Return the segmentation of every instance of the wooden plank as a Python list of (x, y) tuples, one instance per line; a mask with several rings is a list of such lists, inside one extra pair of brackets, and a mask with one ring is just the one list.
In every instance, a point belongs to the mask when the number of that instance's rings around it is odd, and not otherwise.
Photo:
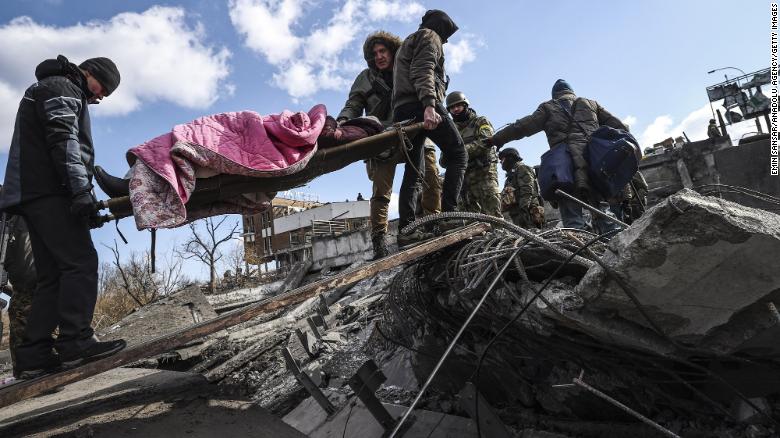
[(79, 367), (36, 379), (19, 383), (0, 389), (0, 408), (43, 393), (60, 386), (69, 384), (136, 361), (161, 354), (200, 338), (250, 320), (260, 315), (303, 302), (308, 299), (335, 288), (352, 284), (386, 270), (399, 266), (468, 238), (485, 232), (491, 227), (483, 223), (478, 223), (447, 235), (436, 238), (390, 256), (298, 288), (292, 291), (222, 315), (193, 326), (124, 350), (112, 356)]

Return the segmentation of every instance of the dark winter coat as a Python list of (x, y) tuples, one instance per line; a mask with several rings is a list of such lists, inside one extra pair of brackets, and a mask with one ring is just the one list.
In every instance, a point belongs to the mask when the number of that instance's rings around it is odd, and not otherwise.
[(94, 153), (88, 109), (88, 99), (91, 95), (87, 87), (86, 79), (77, 66), (71, 63), (62, 55), (55, 59), (49, 59), (38, 65), (35, 72), (38, 81), (27, 89), (19, 105), (11, 144), (3, 189), (0, 195), (0, 208), (11, 208), (37, 198), (54, 195), (73, 196), (90, 190), (94, 164)]
[(393, 109), (406, 104), (420, 102), (423, 107), (435, 105), (444, 101), (447, 85), (447, 78), (445, 73), (443, 44), (453, 34), (457, 31), (458, 27), (446, 14), (440, 11), (428, 11), (423, 18), (420, 29), (407, 37), (396, 54), (393, 78), (394, 83), (393, 96)]
[(336, 119), (353, 119), (364, 115), (377, 117), (385, 126), (389, 125), (392, 119), (391, 106), (392, 91), (393, 87), (391, 70), (387, 75), (377, 70), (373, 57), (373, 46), (377, 43), (385, 45), (391, 53), (395, 54), (401, 45), (400, 38), (388, 32), (378, 31), (368, 36), (364, 43), (363, 50), (368, 67), (359, 74), (353, 83), (347, 101)]
[[(575, 180), (579, 189), (588, 189), (587, 164), (584, 157), (585, 146), (591, 133), (600, 126), (604, 125), (619, 129), (628, 130), (624, 124), (595, 101), (577, 96), (569, 90), (564, 90), (554, 95), (553, 99), (540, 104), (536, 111), (530, 115), (518, 120), (497, 132), (493, 137), (493, 142), (498, 148), (510, 141), (519, 139), (533, 135), (543, 130), (546, 134), (550, 148), (562, 143), (568, 144), (575, 167)], [(571, 108), (574, 122), (562, 106), (566, 108)]]

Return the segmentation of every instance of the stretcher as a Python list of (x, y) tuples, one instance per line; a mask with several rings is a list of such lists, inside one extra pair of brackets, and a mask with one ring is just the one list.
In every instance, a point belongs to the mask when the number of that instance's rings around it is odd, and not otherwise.
[[(237, 175), (223, 174), (208, 178), (198, 179), (194, 190), (186, 205), (188, 209), (192, 206), (205, 206), (227, 197), (257, 192), (270, 193), (287, 190), (302, 186), (322, 175), (339, 170), (352, 163), (373, 157), (393, 146), (406, 147), (411, 139), (422, 130), (423, 123), (410, 124), (395, 126), (381, 133), (345, 144), (317, 150), (303, 170), (289, 175), (269, 177), (252, 177)], [(99, 210), (107, 209), (110, 213), (99, 215), (96, 225), (100, 226), (107, 222), (133, 216), (133, 211), (129, 196), (125, 196), (99, 201)]]

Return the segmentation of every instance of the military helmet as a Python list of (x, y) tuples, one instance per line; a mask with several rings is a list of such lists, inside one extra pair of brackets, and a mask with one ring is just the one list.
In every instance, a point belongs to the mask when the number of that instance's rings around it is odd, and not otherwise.
[(464, 103), (469, 107), (469, 101), (463, 92), (455, 91), (446, 96), (446, 108), (448, 109), (455, 105), (459, 103)]
[(498, 155), (499, 160), (500, 159), (509, 158), (514, 159), (519, 161), (523, 159), (520, 156), (518, 151), (514, 148), (508, 147), (509, 148), (505, 148), (501, 149)]

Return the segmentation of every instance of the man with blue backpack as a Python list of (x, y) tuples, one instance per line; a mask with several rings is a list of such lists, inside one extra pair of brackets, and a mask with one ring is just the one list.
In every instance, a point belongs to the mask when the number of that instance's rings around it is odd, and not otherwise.
[[(604, 126), (627, 133), (628, 128), (617, 118), (605, 109), (596, 101), (576, 96), (571, 87), (564, 79), (558, 79), (552, 89), (552, 99), (543, 103), (530, 115), (522, 118), (495, 133), (490, 141), (499, 149), (508, 142), (530, 136), (544, 131), (551, 149), (543, 156), (540, 174), (540, 182), (543, 197), (553, 202), (557, 202), (564, 228), (586, 229), (581, 205), (574, 201), (554, 195), (555, 190), (560, 189), (606, 212), (608, 207), (599, 205), (607, 196), (600, 193), (593, 185), (586, 150), (591, 140), (592, 134)], [(594, 215), (593, 225), (599, 233), (603, 233), (615, 229), (615, 224), (604, 218)], [(628, 157), (635, 161), (636, 157)], [(626, 182), (619, 187), (624, 187)]]

